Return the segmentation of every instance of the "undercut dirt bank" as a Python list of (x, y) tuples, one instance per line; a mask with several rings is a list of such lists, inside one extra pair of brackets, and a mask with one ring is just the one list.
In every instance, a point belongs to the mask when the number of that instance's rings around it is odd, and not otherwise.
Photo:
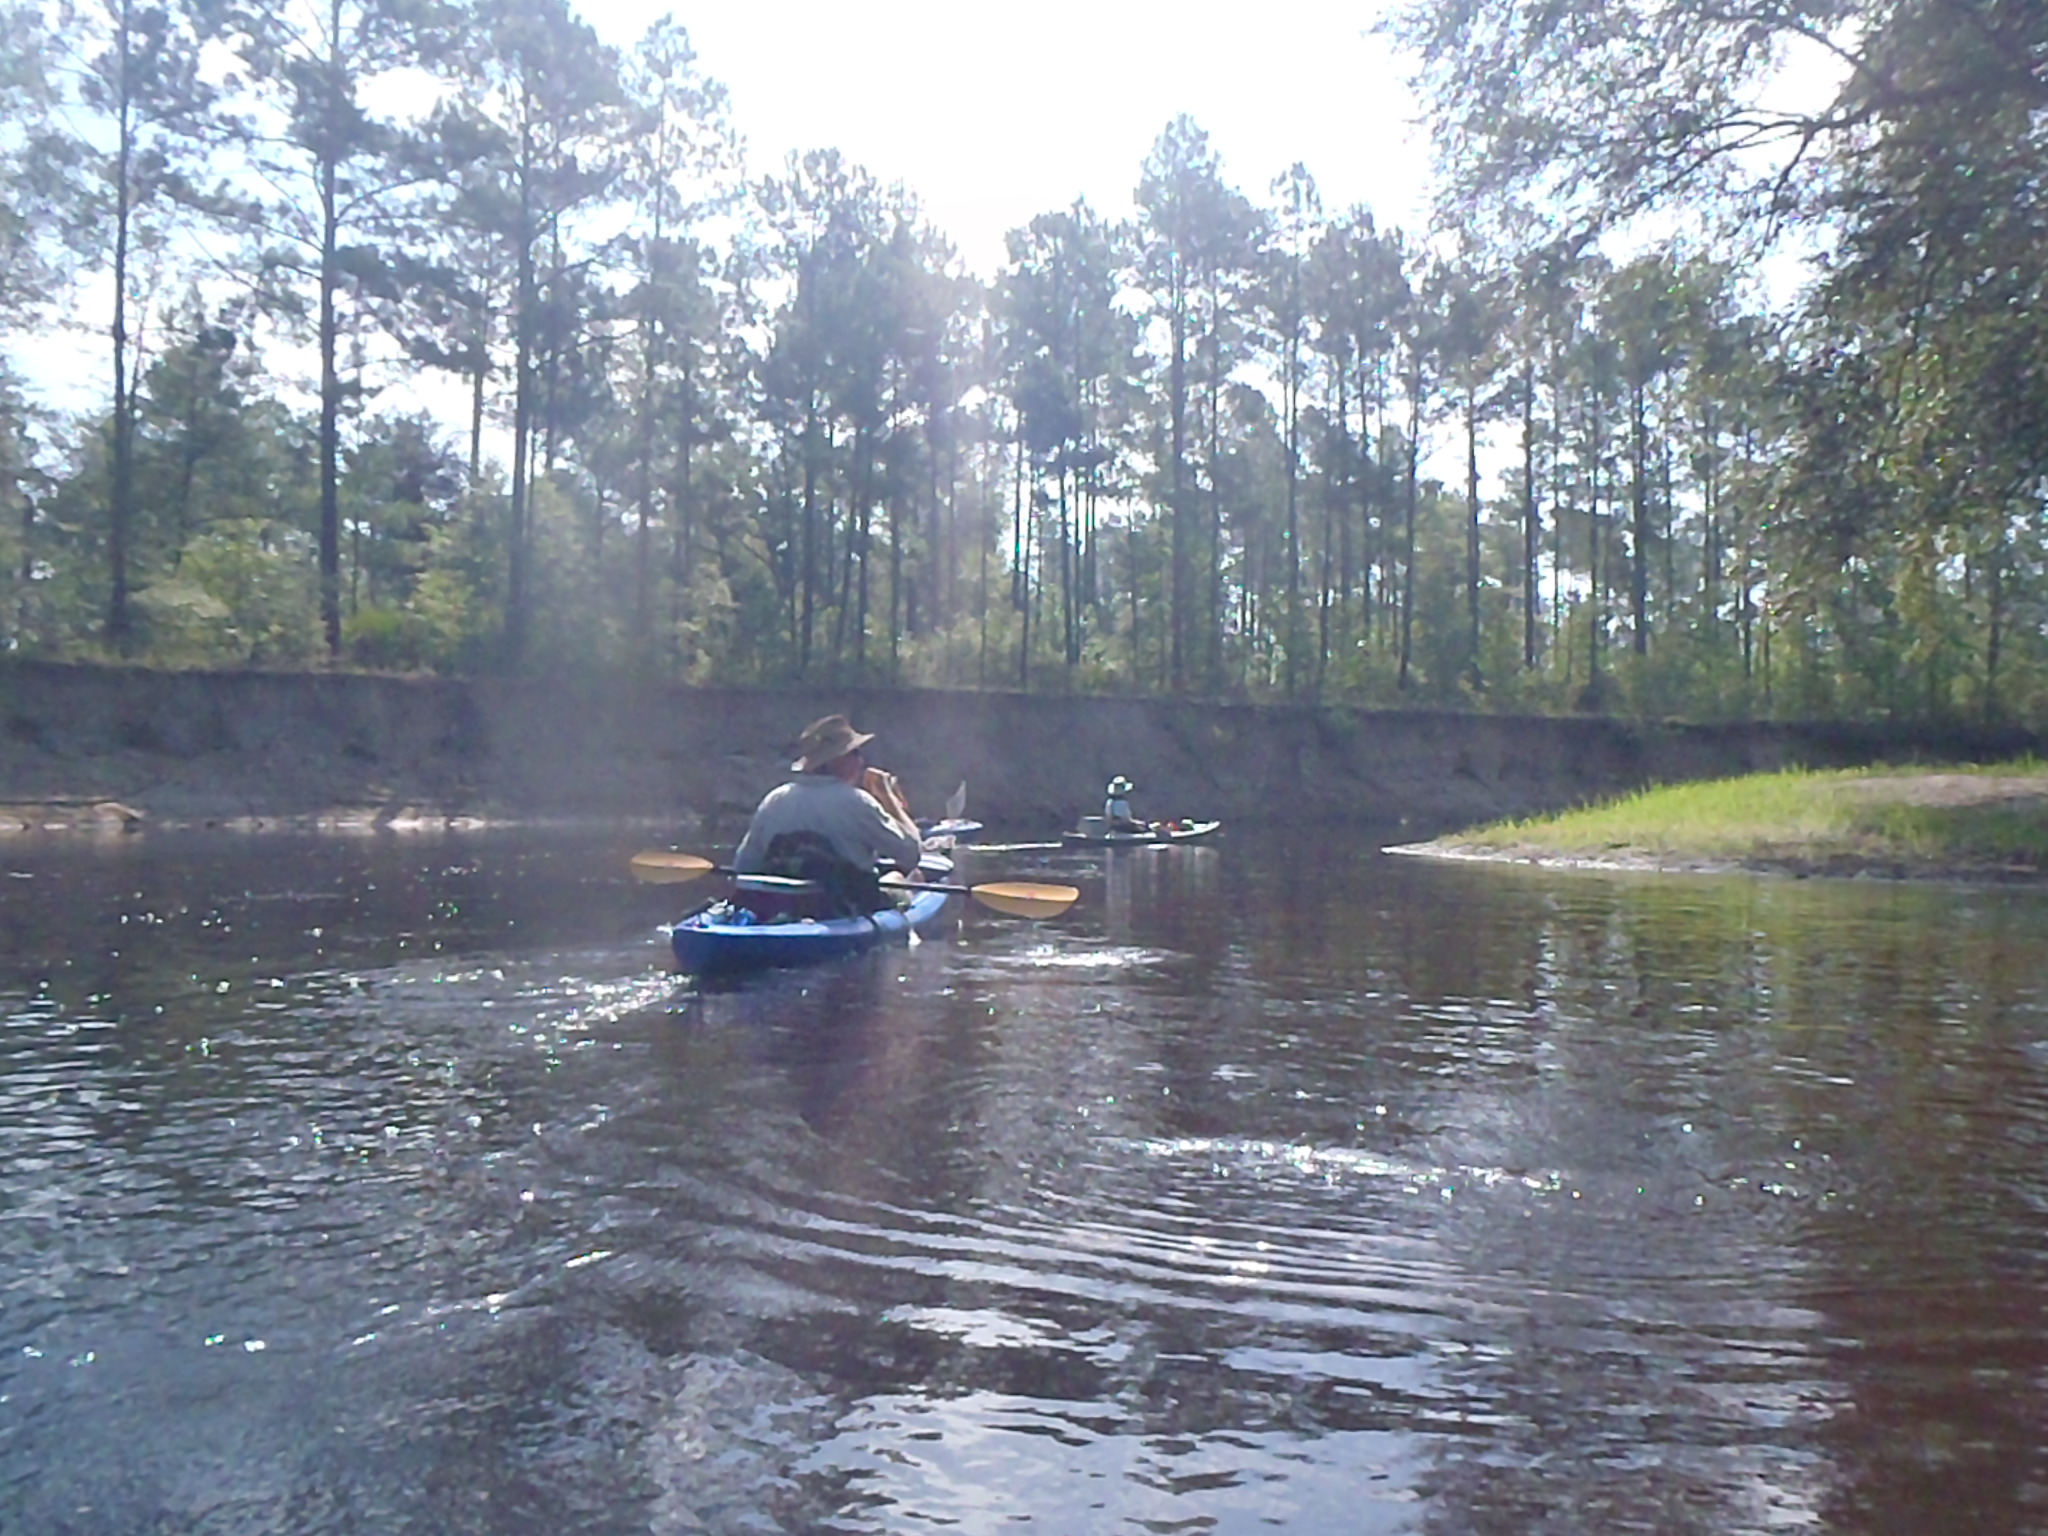
[(873, 757), (901, 774), (918, 814), (933, 815), (958, 783), (969, 784), (968, 812), (1007, 829), (1051, 829), (1098, 805), (1106, 779), (1120, 772), (1138, 781), (1134, 810), (1149, 816), (1219, 816), (1241, 825), (1303, 820), (1405, 826), (1414, 837), (1493, 819), (1550, 812), (1649, 784), (1785, 767), (1994, 760), (2043, 750), (2034, 732), (1941, 732), (1872, 725), (1656, 725), (1606, 720), (873, 689), (685, 689), (553, 681), (460, 680), (265, 673), (199, 673), (0, 663), (0, 827), (333, 824), (403, 828), (469, 822), (626, 819), (684, 828), (735, 821), (786, 774), (791, 742), (807, 720), (840, 710), (877, 736)]

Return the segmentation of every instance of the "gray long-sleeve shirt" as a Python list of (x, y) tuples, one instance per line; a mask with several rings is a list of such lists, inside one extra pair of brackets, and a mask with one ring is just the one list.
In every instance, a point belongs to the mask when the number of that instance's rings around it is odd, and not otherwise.
[(919, 838), (904, 832), (866, 791), (827, 774), (804, 774), (770, 792), (760, 804), (734, 857), (733, 868), (742, 873), (765, 873), (768, 848), (777, 835), (809, 830), (823, 836), (848, 863), (860, 869), (888, 865), (907, 872), (916, 869), (922, 852)]

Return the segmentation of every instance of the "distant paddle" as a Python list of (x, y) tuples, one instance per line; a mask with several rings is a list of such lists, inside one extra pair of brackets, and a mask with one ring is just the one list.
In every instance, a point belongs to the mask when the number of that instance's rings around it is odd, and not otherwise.
[[(1079, 899), (1080, 891), (1071, 886), (1025, 882), (992, 882), (970, 885), (904, 882), (903, 889), (936, 891), (967, 895), (995, 910), (1019, 917), (1038, 918), (1057, 916)], [(659, 850), (636, 853), (628, 866), (634, 879), (649, 883), (672, 884), (688, 883), (713, 874), (732, 876), (738, 872), (697, 855)], [(749, 874), (741, 878), (754, 885), (793, 890), (809, 890), (810, 882)]]
[(956, 839), (974, 834), (983, 830), (983, 823), (965, 817), (967, 786), (964, 779), (945, 803), (943, 819), (921, 826), (921, 833), (928, 846), (950, 847)]

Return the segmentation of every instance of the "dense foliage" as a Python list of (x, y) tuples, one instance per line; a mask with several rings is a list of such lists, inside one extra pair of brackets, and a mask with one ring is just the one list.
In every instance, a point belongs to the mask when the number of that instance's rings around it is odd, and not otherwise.
[[(1441, 109), (1451, 233), (1389, 230), (1363, 208), (1326, 210), (1302, 166), (1248, 197), (1190, 120), (1169, 123), (1139, 168), (1128, 222), (1078, 203), (1013, 230), (1003, 271), (972, 277), (913, 199), (825, 148), (753, 176), (683, 30), (666, 20), (622, 54), (558, 0), (104, 0), (79, 10), (0, 0), (1, 644), (18, 653), (187, 663), (640, 672), (701, 681), (842, 680), (1694, 713), (2007, 714), (2038, 709), (2048, 677), (2041, 511), (2048, 422), (2043, 315), (2044, 27), (2033, 10), (1981, 0), (1842, 0), (1742, 13), (1622, 0), (1419, 0), (1399, 24)], [(1819, 39), (1858, 60), (1834, 102), (1759, 127), (1778, 34)], [(1792, 310), (1770, 311), (1735, 253), (1743, 236), (1790, 226), (1825, 236), (1819, 277)], [(71, 327), (99, 336), (98, 410), (50, 409), (47, 340)], [(1688, 230), (1689, 244), (1644, 238), (1643, 218)], [(1758, 175), (1772, 132), (1790, 149)]]
[[(1417, 52), (1448, 168), (1448, 207), (1521, 252), (1573, 251), (1684, 224), (1708, 231), (1722, 250), (1760, 251), (1789, 229), (1815, 251), (1813, 282), (1779, 319), (1760, 371), (1718, 345), (1692, 358), (1708, 379), (1689, 409), (1701, 425), (1734, 430), (1733, 456), (1705, 455), (1695, 493), (1716, 539), (1729, 533), (1739, 568), (1761, 559), (1766, 579), (1741, 605), (1745, 649), (1772, 644), (1780, 709), (2041, 715), (2048, 431), (2048, 10), (2035, 0), (1767, 0), (1735, 8), (1694, 0), (1409, 0), (1391, 28)], [(1710, 602), (1688, 640), (1701, 641), (1727, 612)], [(1661, 342), (1648, 368), (1669, 366)]]

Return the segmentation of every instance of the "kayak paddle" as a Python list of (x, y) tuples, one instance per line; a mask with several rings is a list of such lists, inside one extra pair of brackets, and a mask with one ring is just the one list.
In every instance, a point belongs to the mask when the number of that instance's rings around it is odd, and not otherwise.
[[(920, 889), (967, 895), (997, 911), (1028, 918), (1055, 917), (1079, 899), (1080, 891), (1072, 886), (1011, 881), (971, 885), (901, 882), (905, 890)], [(687, 883), (711, 874), (738, 876), (738, 872), (697, 855), (665, 851), (646, 851), (633, 855), (629, 867), (634, 878), (648, 883)], [(811, 882), (774, 876), (749, 875), (739, 876), (752, 885), (794, 891), (811, 889)]]

